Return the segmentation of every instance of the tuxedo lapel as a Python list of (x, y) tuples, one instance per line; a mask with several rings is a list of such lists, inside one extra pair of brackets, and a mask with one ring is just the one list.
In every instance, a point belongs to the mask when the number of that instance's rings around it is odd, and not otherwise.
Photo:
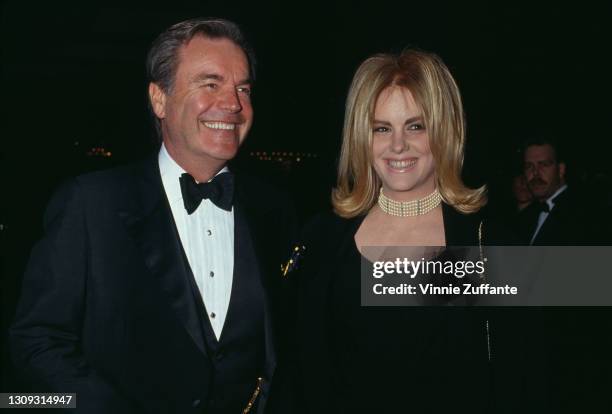
[[(563, 212), (566, 208), (569, 200), (568, 195), (568, 189), (566, 189), (553, 199), (554, 206), (550, 211), (548, 215), (544, 221), (532, 243), (534, 245), (544, 245), (561, 241), (556, 233), (558, 226), (562, 223), (562, 227), (567, 227), (567, 223), (564, 223)], [(536, 216), (535, 223), (533, 227), (532, 236), (537, 226), (539, 215), (539, 211)]]
[[(277, 275), (280, 279), (280, 261), (276, 274), (269, 274), (274, 272), (273, 263), (274, 256), (271, 251), (274, 247), (272, 242), (267, 238), (266, 225), (274, 225), (273, 210), (260, 200), (252, 200), (245, 194), (244, 185), (240, 180), (240, 176), (236, 176), (235, 183), (235, 194), (234, 203), (236, 228), (244, 226), (245, 235), (250, 236), (255, 253), (256, 263), (263, 288), (264, 302), (264, 318), (265, 356), (264, 375), (268, 380), (272, 378), (276, 367), (276, 344), (270, 297), (270, 279)], [(263, 390), (265, 394), (269, 385), (266, 380), (263, 385)], [(241, 253), (235, 250), (236, 255)]]
[(119, 212), (128, 232), (142, 253), (146, 266), (160, 286), (162, 291), (168, 299), (168, 303), (199, 349), (206, 355), (206, 350), (200, 323), (199, 311), (190, 282), (191, 275), (167, 199), (165, 195), (157, 161), (157, 156), (143, 163), (142, 176), (134, 179), (134, 187), (131, 192), (132, 205)]
[[(226, 342), (230, 342), (237, 339), (236, 337), (248, 329), (242, 325), (246, 323), (251, 323), (251, 320), (241, 315), (244, 309), (248, 309), (248, 302), (252, 302), (259, 303), (255, 297), (258, 292), (263, 292), (260, 274), (262, 270), (259, 259), (252, 250), (253, 243), (244, 210), (239, 202), (234, 204), (234, 269), (232, 286), (230, 296), (230, 302), (226, 319), (220, 341)], [(254, 284), (252, 280), (245, 280), (253, 276), (258, 276)]]

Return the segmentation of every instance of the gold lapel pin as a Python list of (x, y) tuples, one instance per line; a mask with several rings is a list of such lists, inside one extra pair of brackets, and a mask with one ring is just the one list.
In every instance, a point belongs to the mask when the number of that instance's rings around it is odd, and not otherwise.
[(306, 249), (306, 247), (302, 245), (296, 245), (293, 249), (290, 256), (289, 260), (285, 264), (281, 264), (281, 273), (284, 278), (287, 274), (297, 268), (299, 261), (303, 254)]

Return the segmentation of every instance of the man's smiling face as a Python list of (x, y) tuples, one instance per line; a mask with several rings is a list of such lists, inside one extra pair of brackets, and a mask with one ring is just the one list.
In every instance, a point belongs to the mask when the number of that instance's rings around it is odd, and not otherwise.
[(152, 85), (151, 94), (154, 111), (161, 120), (163, 140), (170, 155), (182, 166), (205, 162), (209, 165), (222, 166), (236, 155), (239, 147), (244, 140), (252, 124), (253, 116), (250, 95), (251, 84), (248, 60), (241, 48), (228, 39), (213, 39), (200, 36), (196, 36), (179, 49), (177, 66), (173, 81), (169, 91), (163, 92), (156, 85)]

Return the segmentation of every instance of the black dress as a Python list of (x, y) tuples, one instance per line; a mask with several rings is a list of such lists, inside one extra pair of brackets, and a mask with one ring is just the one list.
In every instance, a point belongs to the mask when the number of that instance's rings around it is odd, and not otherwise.
[[(347, 220), (329, 214), (313, 222), (305, 232), (306, 252), (300, 264), (297, 336), (300, 359), (299, 387), (302, 391), (301, 406), (309, 413), (344, 412), (409, 413), (489, 412), (491, 377), (491, 352), (486, 313), (482, 309), (431, 307), (362, 307), (360, 301), (360, 255), (354, 241), (354, 236), (364, 217)], [(465, 217), (444, 204), (443, 209), (447, 245), (477, 245), (479, 218), (474, 215)]]

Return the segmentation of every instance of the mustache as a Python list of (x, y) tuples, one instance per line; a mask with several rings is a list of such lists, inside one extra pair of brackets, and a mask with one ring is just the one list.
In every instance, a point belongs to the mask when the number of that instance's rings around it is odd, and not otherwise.
[(536, 177), (529, 181), (529, 184), (532, 185), (544, 185), (548, 184), (548, 183), (540, 178)]

